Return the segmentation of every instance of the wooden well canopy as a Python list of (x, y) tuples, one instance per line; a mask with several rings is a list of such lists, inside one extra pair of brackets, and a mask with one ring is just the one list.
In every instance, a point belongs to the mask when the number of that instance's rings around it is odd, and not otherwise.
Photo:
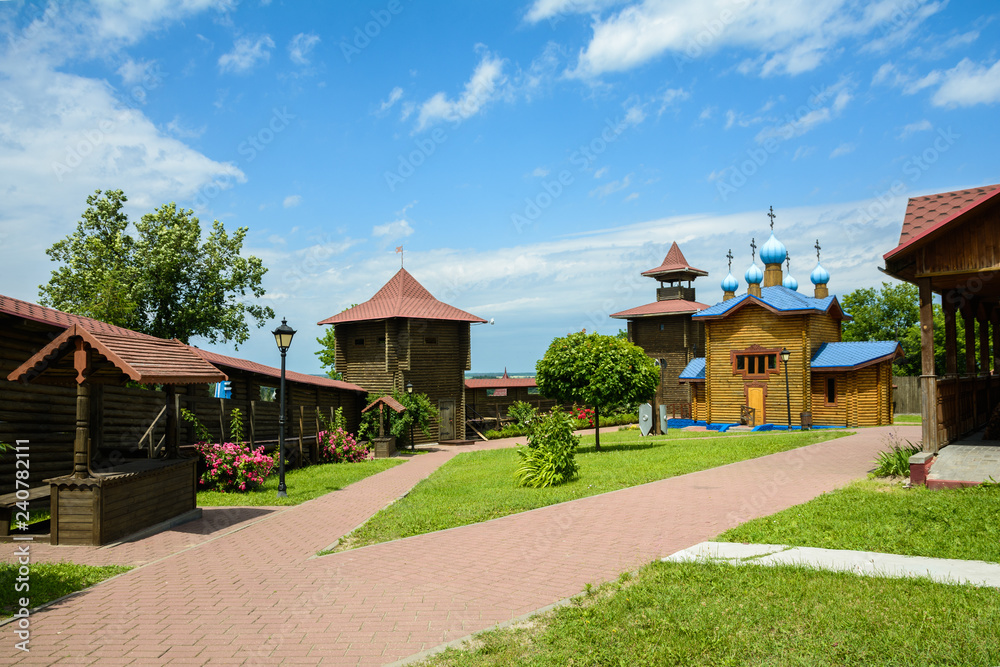
[(57, 385), (78, 384), (121, 384), (129, 380), (147, 384), (206, 384), (229, 379), (224, 373), (192, 351), (188, 346), (175, 339), (169, 340), (149, 336), (137, 337), (92, 330), (80, 324), (73, 324), (7, 376), (7, 380)]

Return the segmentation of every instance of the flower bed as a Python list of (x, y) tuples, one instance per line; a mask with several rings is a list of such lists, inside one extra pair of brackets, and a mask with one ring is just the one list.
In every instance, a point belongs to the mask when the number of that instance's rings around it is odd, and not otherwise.
[(205, 463), (206, 469), (199, 481), (199, 486), (208, 489), (213, 489), (223, 492), (235, 492), (253, 490), (259, 488), (275, 466), (275, 455), (266, 455), (262, 446), (252, 450), (244, 443), (210, 443), (200, 442), (196, 446)]
[(317, 436), (320, 447), (320, 457), (323, 462), (357, 462), (372, 459), (374, 454), (368, 448), (357, 443), (353, 436), (342, 428), (329, 431), (320, 431)]

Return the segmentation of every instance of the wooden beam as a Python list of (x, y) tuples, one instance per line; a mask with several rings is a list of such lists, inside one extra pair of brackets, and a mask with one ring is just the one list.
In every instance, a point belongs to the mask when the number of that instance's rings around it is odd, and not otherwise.
[(943, 295), (942, 302), (942, 306), (945, 324), (945, 345), (946, 375), (952, 376), (957, 375), (957, 330), (955, 316), (955, 303), (954, 298), (956, 294), (952, 291), (948, 291)]
[(962, 314), (964, 319), (965, 333), (965, 350), (966, 354), (965, 369), (966, 374), (972, 376), (976, 375), (976, 363), (975, 316), (975, 308), (972, 303), (968, 303), (967, 306), (962, 308)]
[(936, 453), (939, 447), (937, 409), (937, 379), (935, 374), (934, 353), (933, 296), (929, 277), (918, 280), (920, 311), (921, 337), (921, 363), (922, 373), (920, 381), (922, 422), (922, 443), (923, 451)]
[(993, 344), (993, 367), (992, 369), (994, 374), (1000, 373), (1000, 305), (994, 303), (990, 309), (990, 317), (992, 326)]

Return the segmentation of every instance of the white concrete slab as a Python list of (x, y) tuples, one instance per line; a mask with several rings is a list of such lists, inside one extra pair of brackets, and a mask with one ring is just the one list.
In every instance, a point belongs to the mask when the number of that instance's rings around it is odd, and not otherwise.
[(903, 578), (908, 577), (925, 577), (942, 583), (963, 584), (1000, 588), (1000, 564), (974, 560), (940, 559), (861, 551), (840, 550), (780, 545), (756, 545), (704, 542), (674, 554), (662, 560), (678, 562), (707, 561), (722, 561), (734, 564), (790, 565), (853, 573), (861, 575)]

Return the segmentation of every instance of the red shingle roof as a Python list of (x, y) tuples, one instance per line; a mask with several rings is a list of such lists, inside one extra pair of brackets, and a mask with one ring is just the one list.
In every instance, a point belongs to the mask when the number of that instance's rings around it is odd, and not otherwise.
[[(242, 359), (232, 357), (192, 347), (193, 351), (201, 357), (214, 365), (241, 370), (276, 378), (280, 378), (280, 369)], [(324, 377), (309, 375), (286, 370), (286, 379), (291, 381), (360, 392), (367, 393), (365, 389), (357, 385)]]
[[(48, 382), (76, 382), (78, 375), (73, 365), (59, 362), (72, 353), (78, 340), (104, 358), (109, 363), (96, 365), (92, 376), (95, 380), (104, 379), (117, 381), (120, 372), (136, 382), (151, 384), (205, 384), (228, 379), (225, 374), (195, 353), (193, 349), (177, 340), (168, 340), (147, 336), (139, 337), (103, 331), (92, 331), (82, 324), (71, 324), (68, 328), (15, 370), (8, 375), (8, 381), (32, 381), (46, 371), (51, 371)], [(116, 372), (107, 372), (113, 367)]]
[(537, 387), (536, 378), (508, 378), (471, 378), (465, 380), (465, 385), (468, 389), (491, 388), (505, 388), (528, 387)]
[(707, 276), (709, 272), (695, 268), (689, 265), (687, 261), (676, 242), (673, 242), (662, 264), (658, 267), (642, 272), (643, 275), (665, 280), (674, 274), (687, 274), (693, 276)]
[(486, 323), (483, 319), (437, 300), (402, 267), (372, 298), (367, 301), (321, 321), (319, 325), (398, 318), (426, 319)]
[(681, 314), (696, 313), (709, 308), (706, 304), (679, 299), (669, 299), (648, 304), (611, 314), (610, 318), (625, 319), (671, 314)]
[(1000, 194), (1000, 184), (969, 189), (910, 198), (908, 202), (898, 246), (884, 255), (884, 259), (888, 259), (913, 243), (923, 238), (988, 200)]

